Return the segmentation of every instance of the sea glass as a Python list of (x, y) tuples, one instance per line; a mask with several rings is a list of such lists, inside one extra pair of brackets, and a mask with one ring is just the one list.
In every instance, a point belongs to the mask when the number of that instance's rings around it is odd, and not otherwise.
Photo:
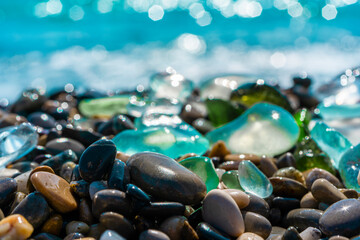
[(130, 98), (130, 102), (128, 103), (126, 107), (128, 114), (129, 114), (135, 117), (141, 117), (145, 112), (152, 113), (174, 114), (179, 114), (181, 110), (182, 106), (182, 104), (176, 99), (167, 99), (163, 98), (150, 100), (151, 99), (140, 99), (134, 96)]
[(243, 113), (246, 109), (244, 106), (220, 99), (208, 99), (205, 101), (209, 117), (210, 120), (213, 125), (213, 126), (217, 127), (227, 123), (235, 119)]
[(360, 186), (358, 183), (357, 178), (359, 174), (360, 170), (360, 145), (358, 145), (354, 147), (351, 147), (348, 151), (344, 153), (339, 163), (339, 172), (345, 186), (350, 189), (354, 189), (359, 192), (360, 192)]
[(244, 191), (240, 184), (239, 179), (239, 172), (236, 170), (229, 170), (231, 171), (227, 171), (222, 175), (221, 179), (224, 184), (229, 188), (232, 189), (236, 189)]

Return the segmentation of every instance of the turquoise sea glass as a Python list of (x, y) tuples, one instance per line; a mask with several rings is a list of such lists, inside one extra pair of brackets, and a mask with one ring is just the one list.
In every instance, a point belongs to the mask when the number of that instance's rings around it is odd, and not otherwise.
[(251, 154), (273, 156), (284, 152), (293, 147), (297, 140), (299, 135), (299, 128), (291, 114), (282, 108), (268, 103), (260, 103), (255, 105), (246, 111), (240, 116), (227, 124), (208, 133), (206, 136), (212, 145), (219, 140), (223, 140), (232, 153), (247, 153)]
[(339, 172), (344, 184), (346, 188), (355, 189), (356, 191), (360, 192), (360, 186), (358, 183), (357, 178), (359, 174), (360, 168), (360, 143), (358, 146), (352, 147), (342, 155), (341, 159), (339, 163)]
[(239, 182), (239, 172), (236, 170), (229, 170), (231, 171), (227, 171), (222, 175), (221, 179), (224, 184), (229, 188), (232, 189), (236, 189), (244, 191)]

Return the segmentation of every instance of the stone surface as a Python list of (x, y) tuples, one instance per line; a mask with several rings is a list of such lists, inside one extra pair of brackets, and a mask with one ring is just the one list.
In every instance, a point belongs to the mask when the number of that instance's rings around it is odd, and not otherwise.
[(262, 240), (265, 239), (260, 236), (254, 233), (248, 232), (246, 232), (244, 233), (235, 240)]
[(131, 181), (147, 193), (158, 198), (170, 201), (177, 201), (186, 204), (195, 204), (200, 202), (205, 197), (206, 191), (206, 186), (202, 180), (196, 175), (172, 159), (166, 156), (161, 154), (145, 152), (132, 155), (127, 162), (127, 165), (130, 169)]
[(263, 198), (269, 197), (272, 193), (273, 191), (273, 187), (269, 180), (252, 162), (248, 161), (241, 161), (239, 165), (238, 172), (239, 170), (239, 178), (240, 186), (247, 192), (249, 192)]
[(295, 209), (289, 212), (286, 217), (286, 222), (289, 226), (293, 226), (297, 228), (300, 231), (302, 231), (309, 227), (319, 228), (319, 223), (320, 219), (323, 215), (323, 211), (317, 209), (299, 208), (300, 209)]
[(338, 189), (335, 186), (325, 179), (317, 179), (312, 185), (311, 190), (312, 194), (317, 201), (325, 203), (330, 205), (338, 201), (343, 200), (348, 198)]
[(231, 236), (236, 237), (240, 236), (244, 232), (245, 228), (243, 218), (239, 209), (235, 201), (226, 193), (220, 190), (215, 189), (209, 192), (205, 198), (203, 202), (202, 214), (203, 218), (206, 222)]
[(224, 189), (224, 191), (230, 195), (235, 201), (240, 209), (247, 207), (250, 203), (250, 199), (249, 195), (248, 195), (244, 192), (240, 190), (234, 189)]
[(56, 126), (56, 120), (51, 116), (45, 113), (41, 112), (36, 112), (31, 114), (30, 113), (27, 118), (29, 122), (33, 124), (35, 126), (39, 126), (43, 128), (48, 129), (55, 128)]
[(245, 231), (248, 232), (254, 233), (260, 236), (265, 239), (270, 235), (272, 228), (272, 226), (268, 219), (259, 214), (251, 212), (245, 212), (243, 215), (245, 226)]
[(325, 179), (331, 183), (336, 187), (338, 188), (342, 188), (343, 186), (343, 185), (338, 178), (329, 172), (323, 169), (318, 168), (314, 168), (309, 171), (306, 172), (306, 177), (305, 179), (306, 183), (306, 187), (310, 190), (312, 185), (316, 180), (321, 178)]
[(12, 126), (0, 129), (0, 168), (4, 168), (8, 164), (24, 156), (30, 152), (34, 149), (38, 141), (38, 135), (32, 125), (28, 123), (23, 123), (17, 126)]
[(316, 228), (313, 227), (309, 227), (307, 228), (303, 231), (300, 234), (300, 236), (303, 238), (301, 239), (312, 240), (316, 240), (320, 239), (322, 234), (320, 230)]
[(346, 199), (337, 202), (333, 204), (325, 211), (323, 215), (320, 219), (320, 228), (323, 233), (329, 236), (338, 235), (346, 236), (347, 237), (351, 237), (359, 233), (360, 229), (360, 201), (353, 199)]
[(273, 174), (273, 177), (284, 177), (293, 179), (305, 185), (305, 179), (302, 172), (293, 167), (285, 167), (280, 169)]
[(208, 192), (214, 189), (216, 189), (219, 183), (219, 179), (215, 171), (215, 168), (213, 163), (211, 159), (206, 157), (191, 157), (186, 159), (179, 162), (179, 164), (180, 164), (188, 169), (200, 177), (204, 182), (206, 186)]
[(100, 219), (99, 220), (102, 225), (107, 229), (115, 231), (125, 238), (128, 239), (132, 237), (135, 231), (135, 230), (131, 222), (122, 215), (114, 212), (105, 212), (100, 215)]
[(131, 209), (130, 205), (130, 201), (127, 197), (126, 199), (126, 194), (123, 192), (118, 190), (114, 190), (106, 189), (107, 190), (102, 190), (96, 193), (93, 200), (92, 205), (92, 212), (94, 216), (94, 217), (99, 218), (102, 212), (113, 212), (121, 214), (125, 216), (126, 217), (130, 215)]
[(262, 198), (250, 193), (247, 194), (250, 196), (250, 202), (248, 206), (241, 210), (246, 211), (257, 213), (267, 218), (269, 216), (270, 208), (269, 204)]
[(295, 180), (289, 178), (281, 177), (271, 177), (269, 179), (273, 187), (273, 191), (274, 195), (278, 196), (301, 199), (308, 191), (301, 183)]
[(29, 238), (34, 230), (33, 226), (22, 216), (18, 214), (14, 214), (16, 215), (12, 215), (5, 218), (0, 221), (0, 238), (5, 240), (9, 239), (24, 240)]
[(0, 208), (8, 207), (6, 206), (11, 203), (15, 196), (15, 194), (17, 190), (17, 185), (18, 185), (16, 180), (11, 178), (2, 178), (4, 179), (0, 179)]
[(331, 128), (323, 122), (316, 122), (315, 126), (311, 129), (311, 135), (314, 140), (323, 151), (327, 153), (332, 160), (333, 166), (338, 170), (340, 160), (342, 156), (352, 145), (350, 141), (348, 140), (340, 133), (333, 128)]
[(203, 222), (202, 222), (198, 224), (196, 228), (196, 231), (200, 239), (209, 239), (224, 240), (228, 240), (231, 238), (226, 237), (216, 229), (207, 223)]
[(66, 226), (66, 232), (67, 234), (76, 233), (80, 233), (85, 235), (87, 234), (89, 230), (89, 226), (85, 223), (80, 221), (70, 221)]
[(139, 236), (139, 240), (170, 240), (170, 238), (164, 233), (158, 230), (154, 229), (149, 229), (147, 230), (142, 232)]
[(59, 214), (54, 214), (53, 216), (49, 217), (43, 225), (41, 229), (41, 232), (49, 233), (55, 235), (59, 235), (61, 231), (63, 223), (63, 219), (61, 215)]
[(273, 156), (284, 152), (290, 149), (297, 141), (299, 133), (299, 128), (290, 113), (279, 107), (271, 104), (264, 103), (260, 103), (255, 105), (246, 111), (239, 117), (229, 123), (206, 134), (206, 136), (210, 141), (210, 143), (214, 143), (219, 140), (224, 140), (231, 153), (248, 153), (262, 155)]
[(54, 174), (46, 172), (37, 172), (32, 175), (30, 179), (32, 183), (36, 190), (40, 192), (49, 202), (53, 208), (62, 213), (71, 212), (77, 208), (77, 203), (71, 192), (69, 183), (60, 177)]
[(90, 145), (84, 152), (81, 156), (79, 163), (79, 168), (80, 176), (86, 181), (91, 182), (101, 180), (110, 173), (113, 164), (115, 159), (116, 153), (116, 147), (114, 143), (110, 140), (105, 139), (101, 139)]
[(105, 232), (101, 234), (101, 236), (99, 240), (125, 240), (127, 239), (123, 237), (114, 231), (110, 230), (106, 230)]
[(180, 156), (190, 152), (202, 155), (209, 147), (209, 141), (189, 125), (184, 125), (181, 128), (177, 127), (151, 127), (140, 130), (127, 130), (120, 133), (113, 138), (114, 143), (116, 144), (117, 150), (130, 155), (140, 152), (148, 151), (160, 153), (173, 158), (181, 157)]
[(79, 158), (85, 149), (85, 147), (79, 142), (75, 140), (68, 138), (57, 138), (48, 142), (45, 147), (46, 147), (46, 149), (50, 154), (55, 155), (60, 153), (64, 151), (69, 149), (75, 152), (77, 156)]
[(360, 171), (360, 145), (358, 145), (352, 148), (351, 148), (346, 152), (345, 152), (340, 161), (339, 166), (339, 172), (342, 180), (345, 186), (348, 188), (357, 190), (359, 193), (360, 189), (360, 185), (358, 184), (357, 177)]

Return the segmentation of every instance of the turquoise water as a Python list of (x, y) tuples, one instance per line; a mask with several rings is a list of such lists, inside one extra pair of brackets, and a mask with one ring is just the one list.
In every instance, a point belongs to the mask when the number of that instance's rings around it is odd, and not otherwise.
[(289, 79), (293, 75), (305, 72), (314, 78), (317, 84), (327, 81), (346, 68), (353, 67), (360, 64), (360, 27), (360, 4), (353, 0), (308, 1), (284, 0), (261, 0), (255, 1), (209, 0), (205, 1), (187, 0), (69, 0), (29, 1), (14, 0), (0, 2), (0, 80), (1, 84), (0, 97), (12, 100), (19, 94), (21, 88), (42, 86), (51, 89), (69, 82), (77, 86), (87, 86), (104, 90), (112, 90), (120, 88), (131, 88), (141, 84), (146, 85), (150, 74), (170, 66), (196, 82), (221, 73), (253, 73), (265, 78), (277, 81), (285, 87), (290, 85)]

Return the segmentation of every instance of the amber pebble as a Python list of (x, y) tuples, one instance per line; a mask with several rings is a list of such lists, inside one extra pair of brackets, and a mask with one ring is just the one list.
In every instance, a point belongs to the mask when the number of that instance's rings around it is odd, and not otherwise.
[(54, 174), (46, 172), (35, 172), (30, 178), (31, 181), (36, 190), (43, 194), (53, 208), (62, 213), (66, 213), (75, 210), (77, 207), (77, 203), (70, 191), (70, 186), (68, 182), (60, 177)]
[(238, 170), (239, 165), (240, 161), (226, 161), (222, 163), (219, 166), (220, 169), (224, 169), (225, 171)]
[(16, 214), (8, 216), (0, 221), (0, 239), (7, 240), (24, 240), (31, 236), (31, 235), (34, 230), (33, 226), (21, 215), (19, 214)]
[(227, 161), (238, 161), (249, 160), (255, 164), (255, 165), (259, 165), (262, 157), (252, 154), (229, 154), (227, 155), (226, 155), (224, 160)]
[(260, 161), (260, 167), (259, 169), (268, 177), (272, 177), (273, 175), (278, 169), (275, 163), (271, 159), (263, 157)]
[(217, 141), (212, 147), (208, 156), (210, 158), (215, 157), (219, 157), (220, 159), (224, 159), (225, 156), (231, 154), (230, 150), (226, 147), (225, 142), (220, 140), (221, 141)]
[(62, 216), (58, 214), (55, 214), (49, 218), (44, 224), (41, 229), (41, 232), (49, 233), (55, 235), (59, 235), (62, 228), (63, 222)]
[(233, 198), (240, 209), (244, 208), (248, 206), (250, 202), (250, 197), (244, 192), (240, 190), (234, 189), (225, 189), (224, 191), (230, 195)]
[(124, 162), (128, 162), (127, 161), (130, 157), (130, 156), (124, 153), (118, 151), (116, 155), (116, 159), (118, 159)]
[(178, 159), (176, 160), (179, 162), (187, 158), (199, 156), (197, 154), (193, 153), (188, 153), (182, 156)]
[(311, 192), (309, 192), (303, 196), (300, 202), (300, 207), (303, 208), (318, 208), (316, 207), (320, 204), (319, 203), (314, 197)]
[(31, 192), (35, 190), (30, 180), (30, 177), (36, 172), (48, 172), (54, 174), (55, 174), (54, 170), (51, 167), (47, 166), (39, 166), (37, 167), (30, 172), (27, 183), (27, 187), (30, 192)]

